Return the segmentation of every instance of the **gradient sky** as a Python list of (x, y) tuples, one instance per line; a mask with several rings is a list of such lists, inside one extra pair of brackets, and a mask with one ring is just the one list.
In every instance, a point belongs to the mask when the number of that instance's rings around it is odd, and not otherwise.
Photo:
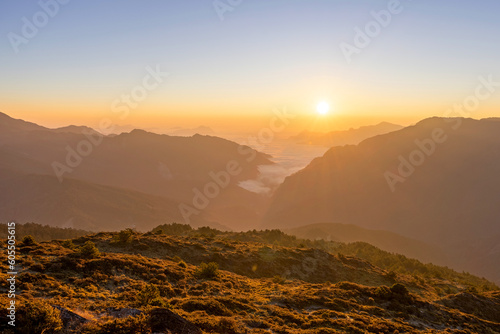
[[(22, 34), (23, 16), (33, 23), (33, 16), (42, 9), (37, 1), (3, 0), (0, 5), (0, 110), (14, 117), (26, 119), (48, 126), (62, 126), (70, 123), (95, 125), (104, 117), (115, 118), (117, 123), (149, 127), (195, 126), (203, 124), (214, 126), (233, 126), (234, 120), (272, 117), (272, 108), (285, 106), (307, 124), (326, 124), (332, 129), (354, 126), (384, 120), (407, 123), (429, 116), (442, 116), (452, 103), (458, 103), (474, 92), (479, 76), (493, 75), (500, 82), (500, 4), (499, 0), (471, 1), (401, 0), (402, 12), (392, 17), (392, 21), (348, 64), (339, 46), (342, 42), (353, 44), (355, 27), (364, 28), (372, 19), (370, 12), (386, 9), (389, 1), (365, 0), (244, 0), (220, 20), (211, 0), (191, 0), (187, 1), (75, 0), (60, 6), (59, 12), (15, 53), (9, 40), (9, 33)], [(124, 119), (119, 119), (111, 111), (112, 102), (141, 83), (148, 67), (158, 66), (171, 75)], [(485, 102), (471, 116), (476, 118), (499, 115), (500, 91)], [(330, 102), (334, 112), (322, 120), (315, 113), (315, 105), (322, 100)]]

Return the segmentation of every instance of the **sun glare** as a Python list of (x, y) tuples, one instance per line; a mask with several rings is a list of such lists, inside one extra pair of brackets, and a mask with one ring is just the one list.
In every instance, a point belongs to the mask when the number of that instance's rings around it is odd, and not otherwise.
[(319, 102), (316, 108), (318, 114), (323, 115), (325, 115), (329, 113), (330, 107), (328, 103), (324, 101), (320, 102)]

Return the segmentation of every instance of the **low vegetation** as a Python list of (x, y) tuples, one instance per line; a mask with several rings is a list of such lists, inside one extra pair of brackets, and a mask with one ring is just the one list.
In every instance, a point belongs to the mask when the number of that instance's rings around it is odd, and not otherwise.
[[(64, 240), (19, 244), (18, 254), (20, 265), (18, 279), (18, 327), (16, 333), (154, 333), (313, 333), (500, 333), (500, 290), (486, 280), (432, 265), (414, 264), (415, 270), (408, 270), (413, 260), (402, 258), (389, 271), (375, 262), (387, 261), (386, 268), (399, 256), (372, 249), (373, 262), (364, 260), (370, 254), (360, 253), (361, 257), (352, 256), (357, 249), (370, 253), (363, 244), (350, 248), (343, 244), (300, 240), (278, 231), (252, 231), (244, 233), (222, 232), (208, 228), (192, 229), (184, 225), (162, 225), (148, 234), (133, 231), (101, 233)], [(14, 333), (2, 318), (1, 333)], [(0, 298), (3, 306), (9, 301), (4, 293)], [(7, 277), (2, 272), (0, 279), (4, 282)], [(432, 269), (442, 273), (434, 277)], [(423, 267), (431, 270), (422, 275)], [(2, 261), (6, 262), (6, 254), (2, 253)]]
[[(21, 240), (28, 235), (33, 237), (37, 242), (44, 241), (49, 241), (57, 239), (71, 239), (90, 234), (92, 232), (70, 228), (53, 227), (51, 226), (34, 223), (17, 223), (16, 226), (16, 236), (18, 240)], [(4, 224), (0, 224), (0, 238), (3, 239), (7, 237), (7, 232), (6, 223), (2, 223)]]

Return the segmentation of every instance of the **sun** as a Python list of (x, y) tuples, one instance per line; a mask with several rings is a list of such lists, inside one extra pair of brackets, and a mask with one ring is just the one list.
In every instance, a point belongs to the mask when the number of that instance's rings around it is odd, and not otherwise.
[(318, 103), (316, 109), (317, 113), (321, 115), (325, 115), (329, 113), (330, 109), (330, 107), (328, 103), (324, 101), (322, 101)]

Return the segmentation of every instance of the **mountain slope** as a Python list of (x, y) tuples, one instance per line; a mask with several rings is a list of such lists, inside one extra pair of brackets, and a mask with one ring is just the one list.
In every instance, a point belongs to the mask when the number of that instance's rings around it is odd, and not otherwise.
[[(183, 219), (178, 208), (178, 203), (162, 197), (150, 195), (136, 191), (94, 184), (72, 179), (67, 179), (61, 184), (56, 177), (48, 175), (24, 174), (8, 173), (4, 171), (0, 175), (0, 221), (35, 222), (52, 226), (67, 227), (97, 231), (104, 230), (118, 230), (127, 227), (134, 227), (144, 231), (162, 223), (179, 221)], [(220, 225), (206, 221), (202, 217), (197, 217), (192, 221), (193, 226), (208, 225), (215, 227), (221, 227)]]
[[(151, 133), (142, 130), (138, 130), (114, 136), (103, 136), (89, 128), (71, 126), (53, 130), (20, 120), (16, 120), (4, 114), (0, 114), (0, 169), (0, 173), (7, 171), (18, 173), (37, 174), (57, 176), (63, 184), (70, 179), (158, 196), (183, 205), (184, 213), (180, 218), (184, 222), (211, 221), (223, 224), (232, 224), (231, 228), (241, 229), (258, 221), (269, 199), (246, 190), (238, 186), (238, 182), (256, 177), (259, 165), (272, 164), (268, 156), (252, 149), (221, 138), (197, 135), (190, 137), (176, 137)], [(180, 208), (171, 205), (170, 217), (179, 217)], [(81, 215), (92, 215), (95, 213), (79, 210)], [(9, 203), (19, 206), (23, 203)], [(19, 190), (29, 192), (29, 188)]]
[(441, 249), (432, 245), (413, 239), (404, 237), (392, 232), (377, 230), (366, 229), (355, 225), (330, 223), (320, 223), (318, 224), (313, 224), (291, 229), (285, 229), (284, 232), (298, 237), (298, 238), (315, 240), (320, 239), (335, 241), (346, 243), (358, 242), (366, 242), (388, 252), (398, 253), (413, 258), (417, 258), (424, 262), (431, 262), (437, 264), (446, 263), (446, 257)]
[(19, 119), (15, 119), (11, 117), (4, 113), (0, 112), (0, 133), (4, 134), (7, 133), (15, 133), (21, 131), (47, 130), (49, 129), (39, 125)]
[[(59, 333), (57, 328), (79, 333), (142, 333), (159, 332), (180, 334), (193, 333), (295, 333), (299, 334), (342, 333), (428, 333), (433, 332), (494, 333), (500, 329), (498, 314), (500, 303), (498, 291), (476, 292), (452, 281), (439, 278), (392, 274), (358, 258), (334, 255), (320, 249), (285, 247), (256, 242), (242, 242), (229, 239), (215, 231), (215, 236), (201, 229), (185, 236), (171, 236), (158, 233), (101, 233), (63, 241), (19, 244), (20, 261), (27, 267), (18, 274), (19, 295), (17, 301), (19, 327), (15, 333), (35, 333), (28, 325), (39, 328), (39, 332)], [(2, 320), (0, 329), (7, 334), (6, 321)], [(0, 298), (5, 303), (8, 299), (4, 293)], [(268, 232), (255, 232), (257, 237)], [(7, 260), (3, 252), (0, 260)], [(238, 234), (228, 234), (237, 239)]]
[[(466, 240), (486, 238), (500, 233), (498, 195), (500, 191), (500, 180), (497, 175), (500, 168), (500, 122), (490, 120), (453, 119), (431, 118), (402, 130), (368, 139), (356, 146), (333, 147), (323, 157), (315, 159), (303, 170), (287, 178), (277, 191), (264, 221), (264, 227), (291, 227), (328, 221), (334, 221), (358, 225), (366, 228), (387, 230), (429, 243), (439, 244), (451, 250), (456, 245)], [(494, 277), (483, 271), (478, 273), (499, 281), (500, 277)], [(417, 161), (419, 166), (412, 167), (407, 164), (410, 160)], [(434, 135), (440, 142), (430, 143)]]

